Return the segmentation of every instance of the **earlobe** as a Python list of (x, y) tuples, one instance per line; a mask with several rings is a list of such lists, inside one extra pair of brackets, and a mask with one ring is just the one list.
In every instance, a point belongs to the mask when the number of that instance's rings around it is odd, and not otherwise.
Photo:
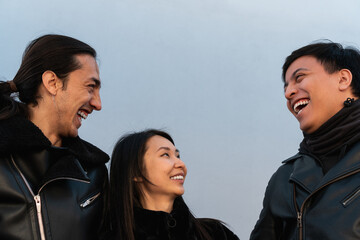
[(59, 88), (59, 82), (61, 82), (53, 71), (47, 70), (49, 71), (45, 71), (42, 76), (42, 82), (45, 88), (51, 95), (55, 96)]
[(346, 69), (341, 69), (339, 72), (339, 89), (340, 91), (344, 91), (350, 88), (350, 87), (352, 80), (352, 74), (350, 70)]

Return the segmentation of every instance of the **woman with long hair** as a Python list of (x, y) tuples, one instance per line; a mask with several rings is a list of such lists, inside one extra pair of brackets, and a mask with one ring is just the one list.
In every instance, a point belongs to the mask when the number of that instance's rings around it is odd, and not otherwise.
[(125, 240), (165, 240), (169, 239), (180, 240), (229, 240), (240, 239), (219, 221), (212, 219), (199, 219), (194, 217), (182, 198), (187, 170), (184, 163), (180, 158), (179, 150), (175, 148), (173, 139), (166, 132), (151, 129), (144, 131), (125, 135), (118, 141), (113, 151), (110, 170), (110, 187), (109, 210), (112, 228), (111, 238)]

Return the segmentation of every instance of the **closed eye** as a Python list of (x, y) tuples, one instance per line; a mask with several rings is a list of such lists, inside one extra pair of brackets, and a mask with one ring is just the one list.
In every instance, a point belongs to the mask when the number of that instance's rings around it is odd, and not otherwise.
[(92, 93), (94, 90), (96, 86), (95, 84), (90, 84), (88, 85), (89, 91), (90, 92)]
[(298, 74), (297, 76), (296, 74), (295, 81), (297, 82), (301, 82), (301, 81), (305, 75), (306, 74)]

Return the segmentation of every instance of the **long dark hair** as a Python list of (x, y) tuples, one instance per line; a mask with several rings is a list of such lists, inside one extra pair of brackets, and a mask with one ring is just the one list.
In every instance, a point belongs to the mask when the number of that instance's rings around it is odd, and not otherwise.
[[(21, 65), (13, 80), (14, 87), (8, 82), (0, 81), (0, 119), (6, 119), (19, 113), (27, 116), (27, 105), (32, 103), (35, 107), (38, 103), (37, 101), (41, 96), (37, 95), (39, 87), (42, 82), (42, 75), (45, 71), (50, 70), (54, 72), (64, 83), (64, 88), (66, 88), (66, 81), (69, 73), (82, 67), (76, 58), (76, 55), (83, 54), (88, 54), (95, 58), (96, 58), (96, 51), (87, 44), (71, 37), (61, 35), (49, 34), (40, 37), (30, 42), (24, 52)], [(16, 86), (17, 91), (13, 91)], [(11, 94), (17, 92), (17, 94)]]
[[(148, 181), (144, 175), (143, 171), (144, 169), (143, 159), (146, 151), (146, 142), (152, 137), (158, 135), (167, 139), (175, 145), (173, 140), (169, 134), (159, 130), (149, 129), (144, 131), (128, 134), (120, 138), (116, 144), (112, 154), (110, 170), (110, 197), (108, 213), (109, 211), (112, 228), (112, 235), (118, 239), (135, 240), (134, 233), (134, 228), (135, 224), (134, 219), (134, 207), (141, 207), (140, 199), (142, 198), (143, 194), (138, 185), (133, 181), (135, 177), (140, 177), (146, 181)], [(211, 239), (208, 232), (206, 230), (197, 220), (189, 210), (189, 221), (194, 224), (196, 235), (201, 239)], [(177, 199), (186, 205), (181, 196)]]

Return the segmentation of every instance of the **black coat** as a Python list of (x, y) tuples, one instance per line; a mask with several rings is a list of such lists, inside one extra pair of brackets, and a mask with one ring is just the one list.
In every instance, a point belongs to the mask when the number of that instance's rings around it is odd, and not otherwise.
[(298, 154), (288, 159), (284, 163), (275, 173), (270, 180), (266, 192), (260, 217), (250, 237), (251, 240), (299, 239), (310, 240), (341, 240), (360, 239), (360, 143), (356, 143), (343, 158), (324, 175), (321, 167), (317, 161), (307, 155)]
[[(135, 239), (138, 240), (196, 240), (194, 225), (189, 222), (189, 211), (186, 205), (181, 201), (175, 201), (174, 206), (174, 210), (170, 213), (159, 211), (153, 211), (140, 208), (135, 208), (134, 212), (135, 218)], [(210, 234), (213, 240), (238, 240), (238, 237), (219, 221), (211, 219), (197, 219), (200, 223)]]
[(25, 118), (19, 116), (0, 121), (0, 239), (65, 240), (97, 239), (103, 213), (104, 199), (104, 190), (107, 186), (107, 171), (105, 164), (109, 158), (104, 152), (77, 137), (64, 139), (62, 148), (53, 147), (49, 141), (37, 127)]

